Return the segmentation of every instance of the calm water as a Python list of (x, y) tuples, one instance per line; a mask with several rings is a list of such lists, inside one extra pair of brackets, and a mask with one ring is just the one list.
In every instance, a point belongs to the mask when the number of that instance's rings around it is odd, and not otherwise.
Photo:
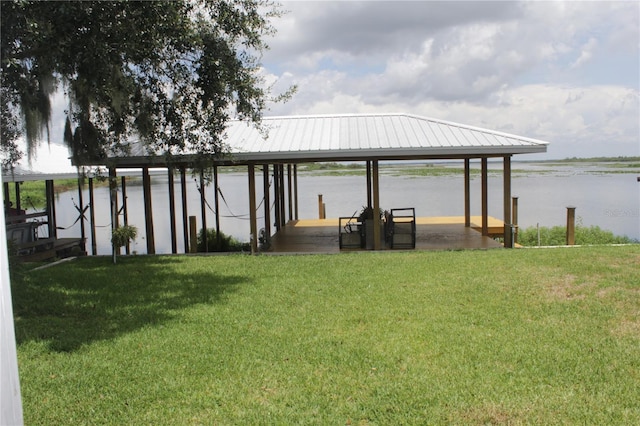
[[(575, 206), (578, 219), (585, 226), (596, 225), (620, 235), (640, 240), (640, 184), (637, 180), (638, 173), (600, 173), (590, 165), (565, 167), (553, 170), (530, 163), (513, 163), (513, 169), (527, 172), (514, 172), (512, 180), (512, 194), (519, 197), (519, 223), (521, 227), (566, 225), (566, 206)], [(382, 208), (415, 207), (417, 216), (464, 216), (464, 183), (462, 175), (427, 177), (394, 176), (382, 173), (380, 179), (380, 203)], [(320, 176), (308, 174), (298, 174), (299, 218), (318, 218), (318, 194), (323, 194), (327, 217), (350, 216), (366, 203), (366, 181), (364, 176)], [(242, 241), (249, 241), (248, 200), (248, 179), (245, 174), (230, 174), (219, 175), (219, 185), (224, 197), (220, 199), (221, 231)], [(156, 249), (156, 253), (171, 253), (171, 246), (168, 191), (168, 180), (165, 174), (152, 176), (152, 198)], [(138, 227), (139, 235), (133, 247), (138, 253), (146, 253), (143, 199), (141, 182), (128, 179), (127, 186), (129, 223)], [(98, 254), (110, 254), (110, 225), (108, 188), (94, 188), (96, 216)], [(69, 226), (78, 218), (74, 205), (78, 200), (77, 190), (59, 195), (56, 206), (59, 226)], [(502, 179), (500, 173), (489, 176), (489, 215), (502, 219)], [(188, 215), (196, 216), (200, 228), (200, 197), (195, 180), (188, 176)], [(181, 253), (184, 249), (179, 179), (175, 181), (178, 248)], [(480, 177), (472, 177), (471, 188), (472, 215), (480, 215)], [(66, 230), (58, 232), (59, 237), (78, 237), (81, 227), (77, 224)], [(212, 229), (215, 225), (214, 212), (207, 207), (207, 226)], [(262, 173), (257, 173), (258, 204), (262, 199)], [(213, 189), (211, 185), (205, 189), (208, 203), (213, 207)], [(259, 228), (264, 226), (262, 205), (259, 210)], [(88, 203), (88, 191), (84, 190), (84, 202)], [(86, 221), (86, 234), (89, 239), (89, 227)], [(89, 240), (86, 245), (89, 251), (91, 246)]]

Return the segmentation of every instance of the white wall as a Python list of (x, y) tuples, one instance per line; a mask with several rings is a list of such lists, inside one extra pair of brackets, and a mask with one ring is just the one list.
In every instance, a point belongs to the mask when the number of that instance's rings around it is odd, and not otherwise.
[[(21, 396), (17, 362), (16, 345), (10, 284), (8, 259), (6, 241), (6, 231), (4, 215), (4, 210), (0, 216), (0, 343), (0, 425), (4, 426), (23, 425)], [(0, 176), (0, 187), (2, 187), (2, 180)]]

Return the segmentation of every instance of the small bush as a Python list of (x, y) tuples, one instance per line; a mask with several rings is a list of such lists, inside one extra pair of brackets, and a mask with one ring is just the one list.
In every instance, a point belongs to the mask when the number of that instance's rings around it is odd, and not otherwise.
[(137, 237), (137, 228), (134, 226), (126, 225), (117, 228), (112, 231), (112, 236), (111, 243), (116, 247), (121, 247), (126, 245), (132, 241)]
[[(616, 236), (610, 231), (604, 230), (597, 226), (586, 227), (577, 225), (575, 231), (575, 245), (621, 244), (627, 244), (635, 242), (626, 236)], [(560, 226), (552, 227), (540, 227), (540, 246), (557, 246), (566, 244), (566, 227)], [(538, 246), (537, 227), (529, 227), (518, 232), (518, 243), (524, 246)]]
[(250, 244), (241, 242), (231, 236), (227, 236), (222, 232), (220, 232), (219, 245), (216, 230), (211, 228), (207, 230), (206, 239), (208, 250), (205, 250), (204, 237), (204, 229), (201, 229), (198, 235), (197, 244), (198, 252), (231, 252), (250, 251)]

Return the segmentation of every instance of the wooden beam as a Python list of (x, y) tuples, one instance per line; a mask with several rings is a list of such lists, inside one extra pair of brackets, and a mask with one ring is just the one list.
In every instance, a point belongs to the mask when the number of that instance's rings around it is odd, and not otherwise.
[(292, 166), (291, 164), (287, 164), (287, 178), (288, 200), (288, 206), (289, 220), (293, 220), (293, 201), (292, 178)]
[(171, 244), (172, 253), (177, 255), (177, 241), (175, 201), (174, 169), (170, 167), (167, 169), (168, 177), (169, 203), (170, 222)]
[(279, 163), (278, 168), (279, 166), (280, 190), (280, 214), (281, 226), (286, 226), (286, 213), (285, 209), (286, 203), (285, 193), (284, 174), (284, 165)]
[(202, 228), (203, 232), (202, 241), (204, 248), (204, 252), (209, 252), (208, 247), (208, 242), (206, 212), (206, 199), (205, 192), (204, 173), (202, 170), (200, 173), (200, 190), (201, 212), (201, 216)]
[(299, 219), (299, 212), (298, 191), (298, 181), (297, 168), (297, 164), (293, 164), (294, 188), (294, 219), (297, 220)]
[(509, 248), (513, 248), (512, 218), (511, 207), (511, 156), (505, 156), (503, 160), (503, 202), (505, 230), (504, 233), (504, 247)]
[(276, 231), (279, 231), (281, 227), (280, 212), (280, 188), (279, 169), (278, 165), (274, 163), (273, 167), (274, 179), (274, 215)]
[(82, 251), (86, 253), (86, 244), (85, 223), (84, 212), (83, 187), (83, 177), (79, 176), (78, 181), (79, 215), (80, 226), (81, 236), (81, 247)]
[[(122, 204), (123, 218), (123, 222), (125, 226), (128, 226), (128, 212), (127, 205), (126, 184), (126, 180), (125, 176), (122, 176), (121, 179)], [(125, 247), (126, 254), (130, 254), (130, 242), (128, 241)]]
[(481, 181), (482, 189), (481, 187), (482, 209), (482, 236), (488, 236), (488, 169), (487, 158), (483, 157), (481, 160)]
[(219, 249), (221, 246), (220, 218), (219, 209), (219, 197), (218, 174), (218, 168), (214, 164), (213, 169), (213, 175), (214, 197), (215, 219), (216, 241), (216, 245)]
[(264, 221), (265, 237), (270, 240), (271, 234), (271, 222), (270, 195), (269, 172), (269, 164), (263, 164), (263, 185), (264, 207)]
[(373, 197), (373, 226), (374, 250), (381, 250), (381, 229), (380, 231), (381, 219), (379, 214), (380, 208), (379, 185), (379, 164), (377, 160), (374, 160), (372, 169)]
[(250, 227), (250, 237), (251, 253), (253, 254), (257, 253), (258, 249), (257, 220), (256, 207), (256, 196), (255, 173), (255, 169), (253, 165), (248, 165), (249, 193)]
[(189, 237), (189, 220), (187, 206), (187, 199), (186, 176), (186, 171), (185, 167), (180, 167), (181, 187), (181, 199), (183, 222), (183, 228), (184, 250), (185, 254), (190, 252)]
[(372, 207), (373, 202), (372, 201), (372, 191), (371, 161), (366, 161), (366, 176), (367, 198), (367, 207)]
[[(111, 226), (112, 232), (119, 227), (118, 211), (117, 200), (117, 184), (116, 169), (113, 167), (109, 167), (109, 192), (110, 196), (111, 218)], [(112, 253), (113, 263), (115, 264), (116, 260), (116, 256), (120, 254), (120, 247), (113, 247), (112, 243)]]
[(147, 254), (155, 254), (154, 224), (153, 221), (152, 198), (151, 189), (151, 181), (148, 167), (144, 167), (142, 171), (143, 175), (143, 192), (145, 216), (146, 241), (147, 245)]
[(15, 193), (16, 205), (15, 207), (18, 213), (19, 215), (21, 210), (21, 201), (20, 186), (20, 182), (15, 182)]
[(464, 199), (465, 223), (465, 227), (471, 227), (471, 208), (470, 185), (470, 158), (465, 158), (464, 163)]
[(96, 227), (95, 220), (95, 203), (93, 185), (93, 178), (91, 177), (88, 179), (89, 183), (89, 207), (90, 215), (90, 229), (91, 245), (92, 255), (97, 255)]

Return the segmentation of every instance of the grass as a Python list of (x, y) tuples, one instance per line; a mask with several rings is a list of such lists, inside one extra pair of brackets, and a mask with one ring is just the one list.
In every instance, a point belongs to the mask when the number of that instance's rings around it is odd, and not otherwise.
[(640, 246), (558, 249), (390, 253), (290, 256), (123, 257), (116, 266), (107, 258), (87, 258), (23, 275), (12, 283), (25, 424), (544, 424), (640, 424)]
[[(564, 245), (567, 243), (565, 226), (555, 226), (551, 227), (529, 227), (518, 231), (518, 243), (524, 246), (555, 246)], [(619, 236), (610, 231), (601, 229), (599, 226), (583, 226), (579, 217), (575, 229), (575, 245), (582, 245), (624, 244), (638, 243), (630, 238), (625, 236)], [(541, 240), (538, 243), (538, 234)]]

